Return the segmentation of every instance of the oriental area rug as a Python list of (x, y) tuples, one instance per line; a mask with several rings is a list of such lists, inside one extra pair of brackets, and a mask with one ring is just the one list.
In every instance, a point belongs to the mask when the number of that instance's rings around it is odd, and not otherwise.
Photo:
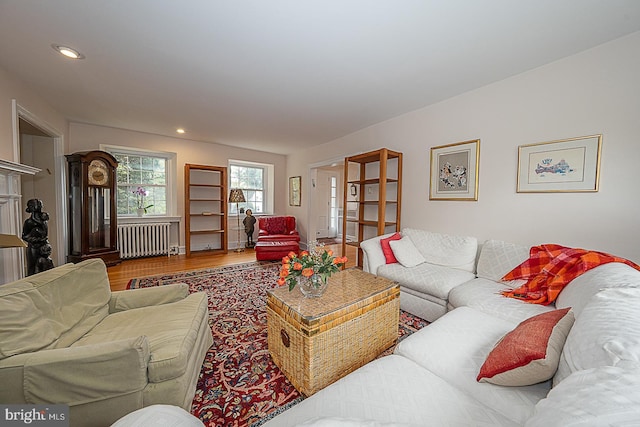
[[(299, 402), (304, 398), (291, 384), (271, 359), (267, 346), (266, 307), (266, 290), (277, 287), (276, 283), (280, 266), (280, 262), (253, 262), (209, 269), (132, 279), (127, 286), (132, 289), (166, 285), (173, 283), (187, 283), (191, 292), (207, 292), (209, 299), (209, 322), (213, 333), (214, 343), (205, 358), (190, 412), (200, 418), (206, 426), (251, 427), (258, 426)], [(426, 326), (427, 322), (401, 310), (399, 329), (400, 339)], [(393, 349), (389, 349), (384, 354), (390, 354)]]

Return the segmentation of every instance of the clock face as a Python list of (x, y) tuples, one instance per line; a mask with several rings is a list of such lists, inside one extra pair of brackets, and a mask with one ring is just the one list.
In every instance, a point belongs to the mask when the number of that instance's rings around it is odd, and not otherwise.
[(104, 185), (108, 184), (109, 180), (109, 171), (107, 165), (103, 161), (95, 159), (91, 162), (88, 168), (88, 183), (91, 185)]

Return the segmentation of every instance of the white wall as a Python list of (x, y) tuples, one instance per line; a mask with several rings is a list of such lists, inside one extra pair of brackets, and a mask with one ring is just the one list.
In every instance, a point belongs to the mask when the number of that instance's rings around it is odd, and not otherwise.
[(66, 136), (68, 129), (68, 124), (66, 119), (48, 104), (39, 97), (36, 92), (32, 90), (21, 82), (18, 78), (9, 75), (4, 69), (0, 67), (0, 159), (17, 162), (20, 160), (14, 156), (13, 137), (13, 123), (12, 100), (15, 99), (17, 103), (61, 134)]
[[(54, 109), (38, 95), (37, 91), (30, 88), (21, 81), (18, 76), (11, 76), (0, 66), (0, 159), (18, 162), (26, 163), (25, 159), (19, 159), (19, 148), (14, 143), (14, 126), (16, 126), (13, 108), (13, 99), (23, 109), (21, 113), (27, 113), (30, 118), (37, 119), (38, 125), (45, 125), (47, 131), (55, 131), (56, 136), (60, 136), (61, 146), (54, 148), (55, 144), (54, 140), (50, 138), (51, 148), (50, 155), (54, 155), (53, 164), (49, 163), (49, 169), (56, 174), (63, 173), (60, 169), (64, 163), (63, 153), (67, 142), (66, 137), (68, 130), (68, 123), (65, 117)], [(58, 231), (64, 229), (65, 225), (58, 220), (59, 214), (63, 212), (65, 200), (57, 199), (51, 204), (47, 204), (46, 209), (51, 217), (49, 224), (49, 235), (54, 251), (52, 257), (56, 266), (64, 262), (64, 255), (60, 249), (64, 248), (58, 237)], [(21, 196), (19, 204), (23, 214), (28, 196)], [(22, 175), (28, 180), (28, 175)], [(54, 183), (60, 182), (53, 179)]]
[[(288, 202), (286, 170), (286, 157), (281, 155), (204, 142), (190, 140), (183, 138), (175, 138), (121, 129), (76, 123), (71, 123), (69, 127), (70, 131), (69, 153), (100, 149), (100, 145), (114, 145), (149, 150), (154, 150), (177, 153), (177, 215), (184, 217), (184, 165), (187, 163), (217, 166), (227, 166), (230, 159), (274, 164), (275, 174), (274, 214), (284, 214)], [(228, 243), (230, 249), (235, 248), (237, 243), (237, 216), (229, 216)], [(178, 242), (172, 240), (171, 244), (184, 245), (184, 221), (180, 221), (178, 232), (173, 231), (172, 236), (179, 235)], [(246, 237), (243, 230), (240, 234), (242, 246)], [(241, 222), (245, 215), (241, 215)]]
[[(640, 161), (640, 62), (640, 32), (442, 102), (375, 125), (318, 147), (290, 155), (288, 162), (288, 176), (302, 175), (305, 182), (310, 164), (385, 147), (404, 153), (402, 226), (425, 229), (437, 232), (476, 236), (481, 241), (491, 238), (526, 244), (555, 243), (604, 251), (640, 262), (640, 193), (638, 185), (638, 165)], [(519, 145), (583, 136), (602, 133), (603, 139), (599, 191), (594, 193), (516, 193), (517, 151)], [(429, 156), (431, 147), (480, 138), (481, 140), (479, 174), (479, 198), (477, 202), (429, 200)], [(288, 207), (288, 213), (298, 216), (301, 229), (306, 229), (308, 202), (303, 196), (302, 207)], [(473, 64), (469, 64), (469, 72), (473, 72)]]

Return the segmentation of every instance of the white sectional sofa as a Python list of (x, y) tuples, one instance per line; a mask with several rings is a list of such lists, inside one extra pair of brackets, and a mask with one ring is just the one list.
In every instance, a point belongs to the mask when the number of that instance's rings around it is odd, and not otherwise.
[[(411, 268), (381, 262), (378, 250), (382, 236), (362, 243), (365, 254), (365, 269), (401, 282), (401, 307), (428, 315), (434, 322), (400, 342), (393, 355), (380, 358), (355, 371), (267, 422), (266, 426), (524, 426), (532, 427), (569, 426), (640, 425), (640, 271), (621, 263), (603, 264), (579, 276), (566, 286), (553, 305), (545, 306), (526, 303), (501, 296), (498, 291), (518, 284), (499, 283), (501, 277), (528, 257), (528, 248), (504, 242), (492, 240), (483, 243), (476, 258), (477, 243), (474, 238), (439, 235), (418, 230), (403, 230), (402, 235), (416, 240), (415, 245), (426, 261)], [(497, 342), (526, 319), (569, 307), (575, 321), (558, 345), (559, 358), (557, 370), (549, 380), (522, 386), (507, 386), (477, 381), (478, 372)], [(442, 249), (438, 251), (433, 242), (442, 242)], [(455, 248), (462, 248), (462, 257), (455, 253)]]
[[(408, 238), (413, 244), (422, 258), (414, 261), (425, 260), (414, 267), (408, 268), (399, 263), (387, 263), (380, 242), (383, 239), (390, 237), (395, 233), (388, 234), (370, 239), (361, 243), (364, 256), (363, 269), (368, 272), (392, 279), (401, 284), (401, 308), (428, 321), (433, 321), (446, 313), (449, 293), (456, 287), (475, 278), (476, 261), (478, 250), (478, 243), (475, 237), (454, 236), (407, 228), (402, 231), (402, 237)], [(528, 257), (527, 247), (521, 252), (517, 252), (514, 257), (519, 257), (523, 260)], [(408, 255), (413, 255), (405, 250)]]

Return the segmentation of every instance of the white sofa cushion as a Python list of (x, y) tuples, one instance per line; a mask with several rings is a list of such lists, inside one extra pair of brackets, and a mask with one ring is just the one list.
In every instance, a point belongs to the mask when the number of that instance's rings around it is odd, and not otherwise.
[(450, 291), (448, 303), (449, 309), (466, 306), (482, 311), (495, 317), (501, 318), (516, 324), (535, 315), (555, 309), (553, 305), (546, 306), (538, 304), (530, 304), (516, 299), (504, 297), (500, 292), (511, 287), (509, 283), (497, 282), (482, 278), (477, 278), (459, 285)]
[(573, 307), (572, 308), (577, 318), (586, 305), (596, 293), (605, 288), (640, 287), (640, 272), (628, 265), (616, 262), (604, 264), (594, 268), (580, 275), (570, 282), (561, 292), (558, 296), (555, 302), (557, 308)]
[(418, 427), (414, 424), (397, 423), (393, 422), (389, 423), (383, 423), (373, 420), (361, 420), (352, 418), (332, 417), (317, 417), (297, 425), (300, 427)]
[(498, 240), (486, 240), (481, 248), (477, 266), (477, 277), (484, 278), (495, 281), (500, 281), (504, 275), (528, 259), (530, 247), (515, 244)]
[(200, 419), (180, 407), (171, 405), (158, 404), (145, 407), (130, 413), (117, 421), (110, 427), (205, 427)]
[[(476, 378), (481, 366), (494, 345), (501, 337), (514, 328), (518, 324), (502, 320), (488, 314), (466, 307), (461, 307), (444, 315), (431, 324), (401, 341), (396, 348), (395, 353), (412, 360), (467, 395), (473, 396), (481, 403), (521, 425), (529, 418), (536, 403), (546, 395), (550, 388), (550, 381), (529, 386), (517, 387), (507, 387), (477, 382)], [(434, 423), (430, 425), (441, 425)]]
[(538, 427), (561, 426), (566, 427), (591, 426), (635, 426), (640, 425), (640, 369), (628, 369), (607, 366), (574, 372), (560, 384), (552, 389), (546, 398), (541, 400), (535, 407), (534, 415), (526, 422), (525, 427)]
[(467, 237), (428, 232), (428, 231), (406, 228), (402, 230), (402, 236), (409, 236), (418, 250), (419, 250), (428, 263), (465, 270), (471, 272), (475, 272), (475, 266), (478, 243), (476, 237)]
[(473, 279), (475, 275), (467, 271), (431, 264), (426, 262), (411, 268), (404, 267), (400, 264), (386, 264), (378, 268), (378, 275), (382, 276), (400, 283), (402, 287), (408, 288), (423, 294), (428, 294), (446, 301), (451, 290), (457, 286), (465, 282)]
[(462, 392), (448, 382), (406, 358), (394, 355), (390, 355), (370, 362), (352, 373), (316, 393), (264, 424), (264, 427), (291, 427), (320, 417), (368, 420), (375, 420), (379, 423), (401, 423), (419, 426), (429, 425), (438, 426), (514, 426), (519, 425), (474, 399), (471, 395)]
[(599, 291), (585, 307), (573, 326), (566, 340), (560, 360), (558, 370), (554, 378), (554, 385), (558, 384), (571, 373), (581, 370), (603, 366), (619, 366), (640, 365), (640, 288), (611, 288)]
[(413, 243), (410, 238), (405, 236), (398, 240), (389, 241), (389, 244), (394, 256), (403, 267), (412, 268), (427, 261), (426, 260)]

